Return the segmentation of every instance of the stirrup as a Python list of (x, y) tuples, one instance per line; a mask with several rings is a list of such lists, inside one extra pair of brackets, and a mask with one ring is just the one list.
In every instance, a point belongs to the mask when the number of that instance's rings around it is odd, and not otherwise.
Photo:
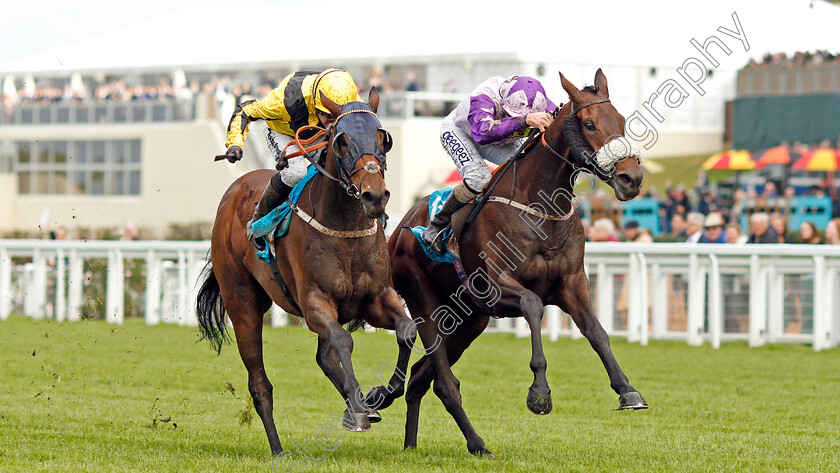
[(252, 227), (253, 219), (246, 224), (246, 236), (255, 248), (260, 252), (265, 251), (265, 240), (261, 237), (255, 237), (253, 231)]
[(423, 238), (424, 241), (431, 250), (438, 254), (443, 255), (446, 253), (446, 249), (447, 245), (443, 238), (444, 233), (451, 227), (448, 225), (443, 228), (437, 231), (433, 238), (429, 241), (425, 238)]

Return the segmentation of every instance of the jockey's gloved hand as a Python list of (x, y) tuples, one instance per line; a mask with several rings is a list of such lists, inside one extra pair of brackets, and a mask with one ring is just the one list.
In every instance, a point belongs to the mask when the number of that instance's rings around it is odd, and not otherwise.
[(243, 155), (243, 151), (241, 147), (237, 145), (233, 145), (228, 148), (226, 152), (228, 162), (234, 163), (242, 159)]
[(553, 120), (551, 113), (537, 112), (529, 113), (525, 118), (526, 125), (537, 128), (541, 132), (545, 131), (546, 128), (550, 125)]

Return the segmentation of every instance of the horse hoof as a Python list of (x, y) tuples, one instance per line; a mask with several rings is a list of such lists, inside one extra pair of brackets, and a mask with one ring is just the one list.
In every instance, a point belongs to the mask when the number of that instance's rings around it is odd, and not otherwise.
[(493, 459), (495, 458), (494, 454), (487, 449), (483, 447), (475, 450), (471, 450), (470, 453), (476, 456), (484, 458)]
[(382, 418), (378, 411), (374, 409), (369, 412), (366, 413), (369, 422), (372, 423), (376, 423), (381, 422)]
[(342, 426), (349, 431), (354, 432), (364, 432), (370, 430), (371, 424), (366, 413), (353, 413), (348, 410), (345, 410), (342, 421)]
[(392, 396), (390, 391), (384, 386), (375, 386), (369, 391), (365, 398), (365, 404), (375, 409), (384, 409), (390, 406), (394, 402), (395, 398)]
[(550, 392), (546, 395), (535, 394), (532, 390), (529, 389), (526, 404), (529, 410), (535, 414), (540, 415), (545, 415), (550, 413), (553, 406)]
[(649, 407), (640, 394), (636, 391), (632, 391), (620, 395), (620, 410), (633, 410), (646, 409)]

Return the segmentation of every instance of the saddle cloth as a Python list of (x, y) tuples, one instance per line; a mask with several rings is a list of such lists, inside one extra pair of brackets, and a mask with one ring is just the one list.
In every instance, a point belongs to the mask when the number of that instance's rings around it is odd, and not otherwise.
[[(294, 186), (287, 200), (260, 219), (252, 224), (252, 229), (255, 237), (260, 237), (264, 239), (266, 243), (264, 250), (257, 253), (257, 256), (263, 261), (270, 262), (270, 248), (271, 244), (270, 240), (284, 236), (288, 231), (290, 221), (292, 213), (289, 202), (296, 205), (304, 188), (308, 182), (318, 174), (318, 169), (314, 166), (310, 165), (305, 176)], [(273, 238), (266, 238), (270, 233)]]
[[(435, 261), (453, 264), (456, 256), (457, 258), (457, 250), (453, 251), (449, 244), (458, 237), (463, 229), (466, 221), (474, 207), (474, 203), (469, 203), (455, 213), (451, 219), (451, 228), (445, 231), (442, 237), (447, 250), (444, 254), (440, 254), (431, 249), (423, 240), (422, 236), (427, 227), (419, 225), (414, 227), (408, 227), (417, 240), (428, 257)], [(429, 198), (429, 215), (430, 221), (442, 208), (443, 204), (450, 196), (452, 192), (453, 188), (443, 188), (432, 193)]]

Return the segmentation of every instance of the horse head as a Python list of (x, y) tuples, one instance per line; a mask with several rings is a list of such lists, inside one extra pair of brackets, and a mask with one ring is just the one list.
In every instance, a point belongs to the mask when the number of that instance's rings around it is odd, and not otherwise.
[(365, 215), (371, 218), (378, 218), (383, 215), (390, 196), (384, 180), (384, 174), (386, 167), (386, 154), (391, 148), (393, 143), (390, 133), (382, 127), (376, 115), (379, 102), (379, 95), (375, 88), (371, 88), (368, 104), (356, 101), (347, 103), (342, 106), (335, 103), (321, 93), (322, 102), (335, 119), (328, 128), (327, 139), (329, 143), (327, 154), (328, 167), (332, 163), (341, 180), (346, 184), (347, 193), (359, 199), (364, 207)]
[(606, 77), (599, 67), (595, 75), (594, 86), (587, 86), (580, 90), (560, 73), (561, 83), (570, 100), (570, 112), (562, 121), (563, 134), (570, 151), (570, 158), (575, 165), (581, 167), (595, 175), (613, 188), (616, 198), (622, 201), (631, 200), (640, 193), (643, 176), (640, 151), (637, 146), (625, 137), (625, 119), (610, 102)]

